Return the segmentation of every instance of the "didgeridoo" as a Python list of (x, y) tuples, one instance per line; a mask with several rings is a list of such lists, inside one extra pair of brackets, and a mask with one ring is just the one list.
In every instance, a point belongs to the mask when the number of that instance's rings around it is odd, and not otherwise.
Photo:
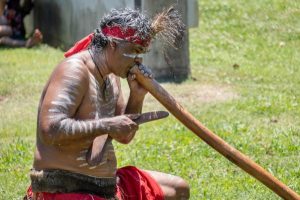
[(269, 173), (263, 168), (239, 151), (230, 145), (203, 125), (194, 117), (179, 104), (164, 88), (160, 86), (158, 82), (153, 79), (145, 77), (139, 70), (136, 66), (131, 69), (131, 73), (136, 74), (136, 80), (150, 93), (171, 113), (188, 128), (209, 145), (229, 160), (248, 173), (268, 187), (281, 197), (288, 200), (300, 200), (300, 196), (296, 192), (292, 190), (280, 181), (275, 177)]

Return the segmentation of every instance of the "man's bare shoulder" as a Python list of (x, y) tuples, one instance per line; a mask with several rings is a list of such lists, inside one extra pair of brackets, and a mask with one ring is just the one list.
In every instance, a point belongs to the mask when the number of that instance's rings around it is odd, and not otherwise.
[(64, 70), (80, 70), (87, 73), (88, 71), (88, 67), (83, 59), (79, 57), (72, 56), (72, 57), (64, 59), (58, 66), (58, 67), (63, 69)]
[(53, 78), (58, 77), (62, 77), (69, 76), (76, 77), (82, 79), (88, 78), (89, 71), (87, 66), (83, 59), (82, 59), (79, 57), (73, 57), (72, 55), (72, 57), (64, 59), (62, 62), (60, 62), (54, 70), (53, 73)]

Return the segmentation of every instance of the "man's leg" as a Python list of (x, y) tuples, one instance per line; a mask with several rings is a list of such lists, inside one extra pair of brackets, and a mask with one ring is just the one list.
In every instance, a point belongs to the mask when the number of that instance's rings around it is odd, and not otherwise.
[(0, 38), (6, 36), (11, 36), (12, 34), (12, 30), (10, 26), (6, 25), (0, 25)]
[(180, 177), (155, 171), (143, 170), (149, 173), (153, 178), (153, 179), (157, 181), (157, 182), (160, 186), (164, 194), (165, 198), (165, 200), (184, 200), (189, 199), (190, 194), (189, 187), (188, 183)]
[(29, 48), (34, 46), (38, 44), (42, 41), (42, 37), (43, 37), (41, 33), (38, 29), (36, 29), (32, 37), (31, 37), (27, 40), (21, 40), (13, 39), (9, 37), (0, 37), (0, 45), (12, 47), (24, 47)]
[(0, 46), (16, 47), (25, 47), (26, 43), (26, 41), (24, 40), (19, 40), (13, 39), (9, 37), (1, 37), (0, 40)]
[(41, 42), (43, 38), (43, 36), (39, 29), (35, 29), (33, 34), (32, 37), (31, 37), (26, 41), (26, 45), (24, 45), (28, 48), (32, 47), (40, 43), (41, 43)]
[[(6, 17), (5, 18), (2, 14), (0, 17), (0, 25), (8, 25), (8, 23)], [(2, 0), (0, 0), (0, 1), (1, 1)]]

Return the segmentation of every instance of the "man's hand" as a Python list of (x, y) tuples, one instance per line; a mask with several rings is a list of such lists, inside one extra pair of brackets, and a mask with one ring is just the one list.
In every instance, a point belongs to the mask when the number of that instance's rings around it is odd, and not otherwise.
[[(127, 79), (130, 90), (132, 95), (134, 95), (138, 97), (142, 97), (146, 95), (147, 94), (147, 90), (146, 90), (137, 82), (135, 78), (136, 78), (136, 74), (134, 73), (142, 73), (145, 77), (150, 78), (154, 77), (153, 76), (151, 70), (145, 66), (141, 64), (136, 64), (136, 65), (132, 67), (130, 71)], [(139, 70), (137, 70), (133, 69), (135, 68)]]
[(108, 135), (117, 141), (121, 143), (125, 143), (126, 144), (130, 142), (134, 136), (136, 131), (138, 130), (138, 126), (133, 120), (139, 116), (140, 115), (131, 114), (129, 115), (124, 115), (116, 116), (111, 118), (103, 119), (104, 125), (106, 126)]

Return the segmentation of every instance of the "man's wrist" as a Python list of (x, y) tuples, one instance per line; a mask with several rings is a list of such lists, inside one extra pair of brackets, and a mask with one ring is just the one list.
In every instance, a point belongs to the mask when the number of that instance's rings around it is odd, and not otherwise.
[(96, 122), (96, 128), (98, 135), (109, 134), (111, 131), (111, 119), (107, 118), (103, 118), (101, 119), (95, 120)]

